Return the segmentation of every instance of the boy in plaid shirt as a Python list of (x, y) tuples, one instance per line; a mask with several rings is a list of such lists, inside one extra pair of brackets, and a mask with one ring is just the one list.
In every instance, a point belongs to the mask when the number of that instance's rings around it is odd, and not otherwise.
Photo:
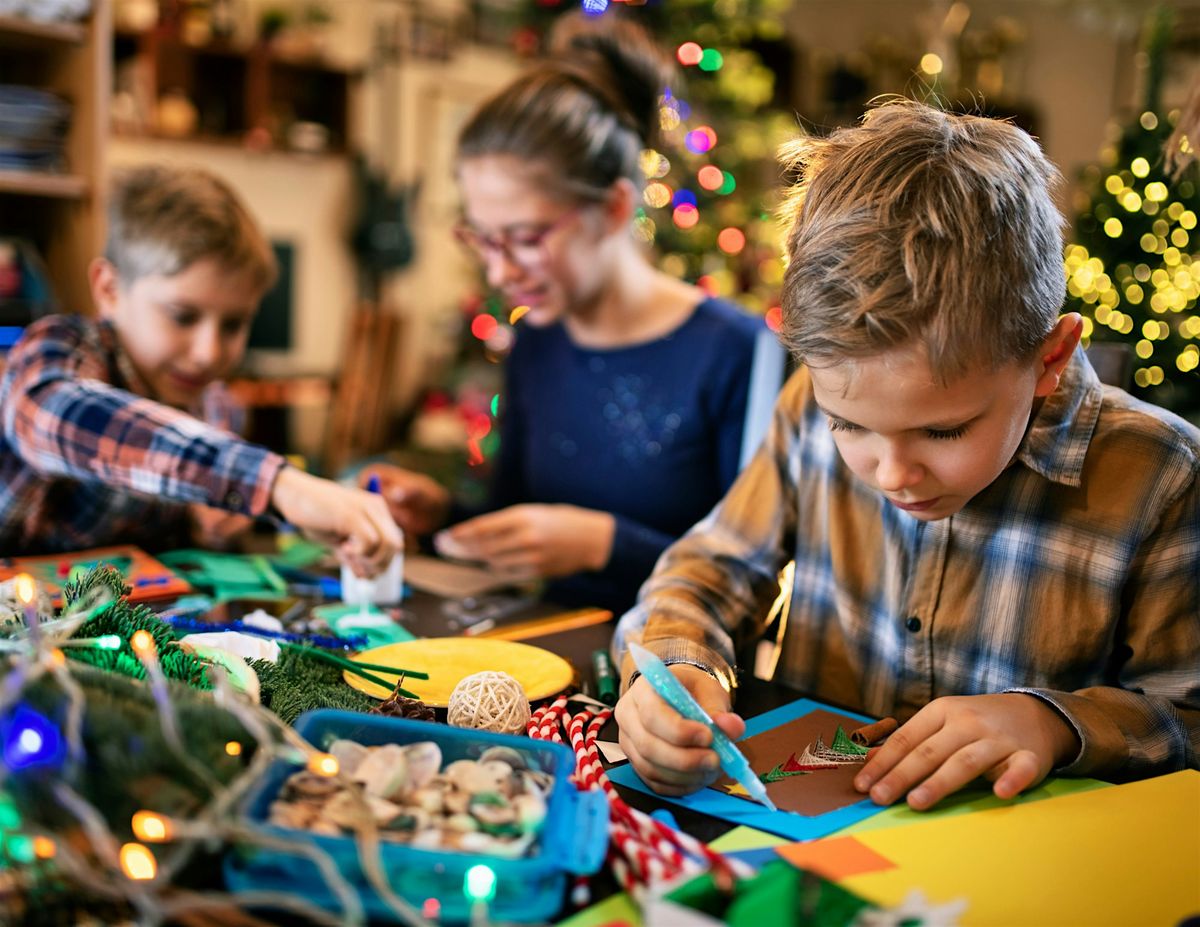
[[(641, 634), (732, 737), (745, 729), (731, 709), (735, 652), (758, 637), (784, 562), (795, 560), (795, 579), (775, 677), (811, 695), (870, 714), (899, 717), (903, 725), (865, 764), (854, 784), (880, 804), (902, 799), (922, 810), (982, 775), (1003, 799), (1035, 785), (1050, 772), (1129, 779), (1197, 766), (1200, 731), (1200, 431), (1177, 416), (1101, 384), (1078, 346), (1084, 326), (1079, 314), (1058, 315), (1064, 295), (1060, 217), (1051, 194), (1058, 175), (1032, 138), (1009, 124), (902, 102), (878, 107), (858, 127), (795, 143), (790, 164), (801, 176), (787, 209), (793, 218), (783, 296), (782, 340), (804, 365), (783, 387), (770, 434), (755, 458), (711, 514), (665, 553), (617, 635)], [(622, 745), (642, 778), (663, 794), (683, 794), (712, 781), (718, 766), (707, 729), (676, 715), (626, 664), (627, 686), (616, 710)]]
[(381, 499), (289, 468), (281, 456), (237, 438), (231, 430), (234, 412), (221, 383), (241, 359), (258, 302), (276, 277), (275, 257), (260, 230), (230, 188), (207, 172), (151, 166), (131, 170), (118, 180), (112, 197), (106, 253), (88, 271), (99, 319), (54, 315), (32, 324), (9, 355), (0, 389), (0, 555), (53, 553), (123, 541), (157, 549), (191, 543), (226, 540), (255, 516), (271, 512), (314, 535), (337, 544), (340, 556), (361, 574), (372, 574), (389, 561), (402, 540)]

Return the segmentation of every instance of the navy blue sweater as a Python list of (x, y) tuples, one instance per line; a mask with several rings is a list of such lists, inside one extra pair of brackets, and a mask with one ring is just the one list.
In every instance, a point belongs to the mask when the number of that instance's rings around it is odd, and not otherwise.
[(545, 597), (565, 605), (591, 605), (626, 611), (664, 548), (709, 512), (731, 484), (737, 472), (754, 343), (763, 323), (729, 302), (710, 298), (700, 303), (689, 318), (668, 335), (646, 343), (603, 351), (575, 346), (560, 322), (544, 328), (521, 326), (507, 366), (507, 386), (499, 455), (489, 503), (490, 510), (525, 502), (568, 504), (611, 513), (617, 518), (611, 561), (601, 571), (581, 573), (549, 582)]

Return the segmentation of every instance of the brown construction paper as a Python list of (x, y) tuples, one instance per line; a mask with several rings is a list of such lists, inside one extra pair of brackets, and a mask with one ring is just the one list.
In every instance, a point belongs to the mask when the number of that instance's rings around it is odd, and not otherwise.
[[(794, 753), (799, 754), (820, 736), (826, 745), (831, 744), (839, 724), (847, 731), (863, 726), (860, 720), (835, 712), (819, 709), (739, 742), (737, 746), (743, 751), (756, 775), (764, 775), (777, 765), (784, 763)], [(817, 816), (861, 801), (866, 796), (853, 788), (852, 781), (861, 768), (860, 763), (813, 771), (807, 774), (792, 776), (766, 785), (768, 795), (778, 808), (807, 816)], [(747, 797), (735, 781), (726, 776), (716, 781), (711, 787), (727, 793)]]

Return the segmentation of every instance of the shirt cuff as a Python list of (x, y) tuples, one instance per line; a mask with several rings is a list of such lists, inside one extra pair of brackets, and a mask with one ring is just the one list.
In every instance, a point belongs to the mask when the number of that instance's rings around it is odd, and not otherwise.
[[(1101, 715), (1096, 718), (1086, 717), (1096, 708), (1086, 699), (1069, 693), (1039, 688), (1014, 687), (1002, 691), (1006, 693), (1026, 694), (1037, 698), (1054, 708), (1074, 731), (1080, 742), (1080, 750), (1069, 762), (1052, 770), (1055, 775), (1072, 776), (1088, 776), (1099, 767), (1109, 765), (1106, 754), (1111, 750), (1103, 748), (1099, 742), (1117, 741), (1124, 745), (1124, 737), (1112, 722)], [(1095, 725), (1095, 721), (1101, 721), (1102, 727), (1113, 729), (1098, 731)]]
[(275, 479), (287, 462), (282, 456), (255, 445), (240, 441), (223, 454), (218, 464), (212, 468), (208, 504), (235, 513), (252, 516), (264, 515), (269, 511)]

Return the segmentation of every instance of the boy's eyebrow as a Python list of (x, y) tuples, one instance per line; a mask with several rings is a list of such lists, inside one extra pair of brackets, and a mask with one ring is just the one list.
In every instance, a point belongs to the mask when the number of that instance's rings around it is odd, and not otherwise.
[[(966, 418), (954, 421), (938, 422), (932, 422), (913, 427), (907, 430), (918, 430), (949, 431), (969, 425), (984, 414), (980, 412), (970, 415)], [(818, 401), (814, 400), (815, 404), (826, 417), (857, 429), (870, 430), (859, 424), (834, 413), (827, 409)]]

